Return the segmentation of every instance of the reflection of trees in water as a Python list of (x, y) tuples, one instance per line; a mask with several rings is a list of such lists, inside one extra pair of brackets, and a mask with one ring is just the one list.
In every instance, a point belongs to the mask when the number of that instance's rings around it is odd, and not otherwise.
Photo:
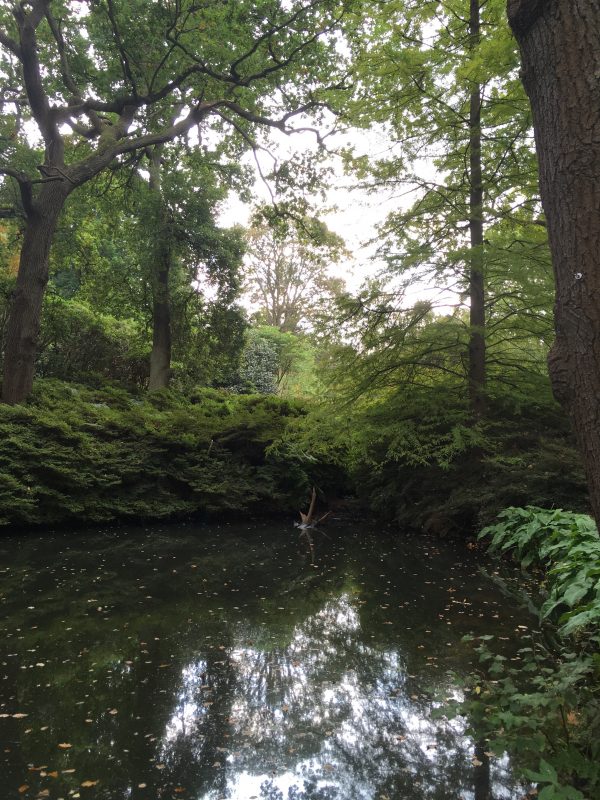
[[(172, 796), (177, 786), (199, 800), (259, 795), (267, 800), (346, 800), (380, 797), (438, 800), (448, 797), (473, 798), (474, 774), (471, 746), (458, 729), (429, 719), (432, 701), (417, 688), (426, 679), (407, 677), (405, 659), (416, 661), (415, 629), (406, 635), (401, 615), (388, 611), (397, 561), (382, 564), (373, 545), (373, 564), (359, 551), (361, 595), (353, 596), (359, 581), (350, 579), (343, 549), (332, 546), (317, 570), (299, 569), (293, 537), (286, 551), (279, 536), (273, 558), (265, 559), (262, 544), (238, 545), (226, 572), (221, 542), (210, 542), (210, 555), (202, 562), (196, 550), (192, 561), (203, 569), (165, 582), (163, 564), (173, 565), (177, 550), (171, 540), (155, 550), (137, 547), (106, 549), (96, 584), (88, 586), (91, 569), (82, 571), (94, 552), (56, 562), (70, 597), (68, 624), (62, 607), (45, 578), (38, 588), (31, 570), (29, 590), (45, 613), (31, 630), (24, 625), (28, 615), (21, 609), (5, 631), (16, 639), (25, 664), (43, 659), (45, 671), (22, 670), (6, 655), (4, 690), (19, 698), (14, 710), (28, 710), (33, 731), (4, 756), (5, 773), (15, 787), (25, 782), (27, 763), (77, 766), (77, 775), (101, 780), (96, 790), (97, 800), (133, 800)], [(415, 586), (403, 587), (404, 597), (412, 597), (432, 575), (430, 561), (416, 567), (406, 558)], [(56, 742), (73, 742), (69, 763), (57, 761)], [(506, 777), (497, 778), (494, 797), (514, 797)], [(432, 609), (412, 608), (417, 622), (437, 617)], [(432, 671), (431, 689), (443, 687), (445, 678), (440, 669)], [(439, 586), (434, 611), (442, 610), (446, 590)], [(481, 769), (476, 800), (487, 800)], [(433, 631), (444, 647), (450, 631)], [(3, 720), (19, 736), (16, 720)], [(50, 733), (38, 733), (38, 726), (49, 724)], [(181, 560), (189, 561), (188, 550), (182, 546)]]
[(165, 766), (164, 779), (174, 785), (183, 780), (183, 787), (200, 795), (206, 793), (215, 792), (220, 796), (224, 795), (227, 781), (225, 766), (229, 740), (231, 707), (236, 682), (235, 667), (226, 651), (208, 650), (203, 658), (182, 670), (182, 679), (171, 716), (160, 749), (160, 757)]
[(445, 798), (465, 792), (473, 785), (472, 746), (455, 727), (428, 719), (432, 704), (425, 698), (409, 697), (403, 690), (403, 667), (398, 653), (379, 649), (364, 641), (357, 614), (347, 595), (330, 602), (298, 626), (289, 647), (260, 652), (249, 647), (233, 649), (231, 660), (234, 677), (231, 704), (232, 761), (228, 768), (231, 784), (240, 773), (286, 775), (287, 782), (293, 774), (296, 785), (283, 790), (275, 777), (262, 782), (261, 797), (326, 800), (330, 798), (363, 798), (388, 794), (390, 798)]

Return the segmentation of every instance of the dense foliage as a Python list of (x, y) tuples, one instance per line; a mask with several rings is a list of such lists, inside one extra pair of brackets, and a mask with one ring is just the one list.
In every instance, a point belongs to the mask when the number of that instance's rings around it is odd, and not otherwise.
[(453, 710), (467, 715), (475, 735), (487, 738), (491, 749), (498, 753), (507, 748), (516, 748), (518, 764), (525, 775), (538, 784), (540, 797), (557, 800), (574, 800), (597, 796), (600, 789), (600, 634), (600, 540), (594, 521), (586, 515), (529, 506), (525, 508), (508, 508), (501, 513), (496, 523), (482, 530), (480, 537), (489, 540), (491, 551), (509, 554), (523, 567), (542, 577), (541, 592), (534, 593), (542, 629), (520, 635), (521, 645), (512, 661), (499, 654), (492, 636), (480, 637), (478, 646), (481, 668), (467, 688), (466, 700)]
[(213, 390), (199, 390), (190, 400), (172, 391), (136, 396), (117, 388), (87, 386), (40, 380), (29, 404), (0, 408), (0, 501), (3, 525), (51, 524), (69, 522), (95, 522), (117, 519), (151, 519), (203, 514), (292, 512), (303, 503), (311, 480), (299, 464), (270, 453), (270, 447), (302, 410), (295, 404), (281, 399), (251, 395), (239, 396)]
[(560, 624), (559, 633), (564, 636), (588, 632), (592, 634), (592, 641), (600, 646), (600, 538), (594, 521), (587, 515), (570, 513), (559, 509), (549, 510), (530, 506), (526, 508), (508, 508), (499, 515), (499, 521), (481, 531), (480, 538), (491, 537), (490, 551), (494, 552), (511, 553), (522, 567), (538, 567), (545, 571), (548, 597), (541, 609), (542, 618), (555, 618)]

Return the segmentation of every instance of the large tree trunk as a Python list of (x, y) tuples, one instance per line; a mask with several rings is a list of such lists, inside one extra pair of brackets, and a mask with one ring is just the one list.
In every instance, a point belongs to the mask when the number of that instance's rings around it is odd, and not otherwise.
[[(469, 352), (469, 394), (471, 409), (475, 419), (483, 415), (485, 403), (484, 394), (486, 378), (484, 261), (483, 245), (484, 241), (482, 164), (481, 147), (481, 88), (479, 84), (474, 84), (470, 96), (469, 127), (469, 174), (470, 194), (469, 198), (470, 262), (469, 286), (470, 308)], [(480, 0), (470, 0), (469, 30), (471, 47), (476, 49), (480, 39)]]
[(596, 0), (508, 0), (509, 20), (521, 48), (524, 84), (531, 101), (536, 142), (540, 165), (540, 187), (548, 228), (556, 281), (556, 301), (555, 310), (556, 340), (548, 360), (554, 394), (572, 417), (587, 475), (591, 502), (596, 521), (600, 523), (600, 34), (600, 3)]
[(160, 174), (162, 146), (156, 146), (153, 150), (151, 158), (149, 187), (154, 196), (157, 220), (156, 243), (155, 252), (151, 254), (151, 284), (153, 304), (153, 341), (150, 362), (149, 390), (152, 391), (168, 387), (171, 373), (171, 325), (169, 279), (171, 263), (170, 228), (168, 210), (165, 206), (162, 195)]
[(31, 391), (33, 384), (37, 343), (40, 325), (43, 299), (48, 277), (50, 247), (59, 217), (70, 190), (69, 184), (65, 181), (55, 181), (44, 186), (28, 216), (24, 236), (16, 285), (8, 319), (5, 344), (2, 395), (2, 401), (9, 404), (23, 403)]

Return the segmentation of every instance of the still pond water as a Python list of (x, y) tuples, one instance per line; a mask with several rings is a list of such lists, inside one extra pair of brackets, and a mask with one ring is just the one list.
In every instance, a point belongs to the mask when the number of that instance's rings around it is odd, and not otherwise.
[(490, 781), (493, 798), (517, 799), (524, 793), (511, 777), (509, 760), (503, 755), (479, 767), (473, 743), (463, 735), (463, 723), (431, 718), (440, 698), (458, 695), (454, 674), (468, 673), (473, 651), (461, 636), (493, 633), (511, 649), (531, 619), (503, 594), (492, 576), (478, 566), (475, 556), (436, 541), (382, 538), (363, 526), (315, 533), (316, 564), (304, 552), (296, 530), (284, 523), (272, 525), (179, 526), (1, 539), (0, 734), (0, 798), (187, 799), (198, 800), (465, 800), (483, 796)]

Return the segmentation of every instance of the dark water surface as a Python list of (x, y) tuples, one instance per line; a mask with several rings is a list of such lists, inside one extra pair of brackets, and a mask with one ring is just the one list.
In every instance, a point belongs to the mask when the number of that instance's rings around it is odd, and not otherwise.
[[(431, 719), (440, 697), (454, 697), (459, 691), (451, 674), (468, 672), (472, 649), (460, 640), (465, 633), (494, 634), (511, 647), (530, 621), (477, 565), (475, 557), (437, 542), (409, 539), (390, 541), (359, 527), (316, 534), (316, 565), (299, 548), (298, 532), (285, 525), (188, 526), (0, 539), (1, 610), (0, 671), (0, 798), (94, 798), (100, 800), (187, 798), (198, 800), (406, 800), (485, 797), (487, 770), (474, 759), (474, 743), (462, 735), (463, 723)], [(512, 781), (507, 757), (490, 759), (493, 798), (519, 798), (523, 793)]]

